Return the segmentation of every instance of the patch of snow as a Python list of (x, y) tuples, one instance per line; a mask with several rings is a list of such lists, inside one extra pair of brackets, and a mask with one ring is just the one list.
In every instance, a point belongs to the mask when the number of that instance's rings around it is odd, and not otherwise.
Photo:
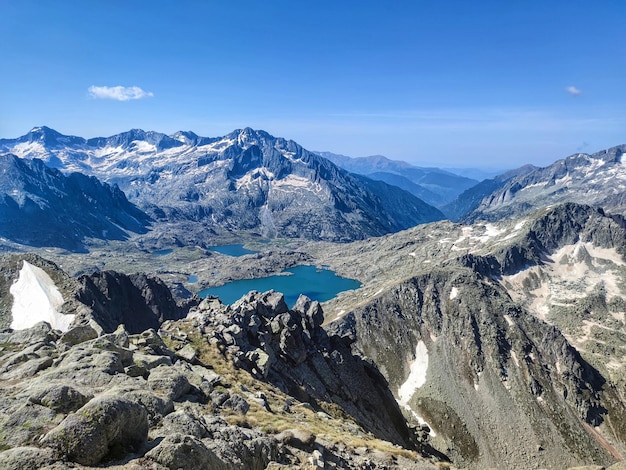
[(67, 331), (75, 315), (65, 315), (58, 312), (64, 301), (62, 295), (48, 274), (42, 269), (23, 260), (23, 266), (20, 271), (18, 280), (10, 287), (10, 292), (14, 299), (12, 309), (12, 319), (11, 328), (17, 330), (29, 328), (42, 321), (48, 322), (56, 330)]
[(515, 351), (511, 350), (510, 353), (512, 359), (515, 364), (518, 368), (520, 367), (520, 363), (516, 354)]
[(417, 389), (424, 385), (426, 381), (426, 375), (428, 367), (428, 351), (424, 342), (421, 339), (416, 346), (415, 355), (415, 359), (410, 364), (410, 371), (408, 377), (398, 390), (399, 403), (402, 405), (406, 405), (409, 401)]
[(272, 189), (286, 189), (290, 190), (293, 188), (300, 188), (307, 189), (313, 192), (319, 193), (323, 190), (321, 184), (312, 182), (312, 181), (306, 178), (294, 175), (289, 175), (284, 178), (272, 181)]
[(382, 293), (384, 290), (384, 288), (379, 289), (378, 291), (371, 295), (371, 297), (375, 297)]
[(156, 152), (156, 146), (147, 142), (138, 140), (134, 140), (136, 141), (132, 141), (133, 150), (141, 153)]
[(452, 300), (456, 298), (457, 298), (458, 294), (458, 288), (456, 287), (452, 287), (450, 294), (449, 299)]
[(420, 416), (408, 405), (403, 405), (404, 409), (405, 409), (411, 413), (413, 417), (417, 420), (420, 425), (424, 425), (428, 426), (430, 430), (429, 435), (432, 437), (436, 437), (436, 433), (435, 432), (429, 424)]

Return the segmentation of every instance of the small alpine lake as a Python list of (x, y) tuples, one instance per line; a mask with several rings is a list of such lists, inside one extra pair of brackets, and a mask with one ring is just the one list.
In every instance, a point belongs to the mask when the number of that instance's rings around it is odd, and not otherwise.
[(250, 254), (258, 253), (258, 251), (255, 251), (244, 248), (243, 244), (232, 244), (230, 245), (224, 245), (212, 246), (208, 247), (209, 250), (215, 252), (225, 255), (234, 257), (238, 257)]
[(313, 300), (324, 302), (334, 298), (339, 292), (360, 288), (360, 283), (355, 280), (341, 277), (331, 270), (323, 269), (308, 265), (301, 265), (285, 270), (280, 274), (262, 278), (238, 280), (230, 282), (221, 286), (207, 288), (198, 292), (199, 297), (206, 297), (210, 295), (219, 297), (224, 304), (232, 304), (250, 291), (254, 290), (264, 292), (272, 289), (283, 293), (287, 304), (291, 308), (301, 293)]

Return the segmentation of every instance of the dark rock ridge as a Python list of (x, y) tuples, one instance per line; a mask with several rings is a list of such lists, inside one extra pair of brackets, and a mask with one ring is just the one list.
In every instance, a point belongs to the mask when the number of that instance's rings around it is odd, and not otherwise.
[(590, 155), (582, 153), (572, 155), (544, 168), (538, 168), (510, 179), (504, 185), (482, 199), (479, 205), (461, 218), (467, 222), (482, 220), (493, 221), (506, 218), (513, 218), (556, 203), (571, 202), (589, 204), (604, 208), (608, 212), (626, 214), (625, 196), (626, 190), (626, 167), (622, 161), (626, 145), (620, 145)]
[(49, 168), (40, 159), (25, 160), (9, 154), (0, 156), (0, 236), (15, 242), (32, 246), (52, 246), (75, 250), (81, 250), (85, 237), (108, 240), (127, 240), (131, 234), (146, 233), (150, 218), (127, 200), (123, 192), (115, 185), (111, 186), (79, 173), (72, 173), (66, 176), (58, 170)]
[(348, 241), (398, 231), (418, 224), (442, 219), (444, 214), (414, 196), (396, 187), (351, 174), (323, 158), (304, 149), (293, 141), (274, 137), (267, 133), (246, 128), (220, 138), (201, 138), (192, 133), (177, 133), (170, 137), (159, 133), (134, 130), (107, 138), (85, 139), (63, 136), (47, 128), (36, 128), (24, 137), (0, 140), (0, 150), (12, 151), (22, 158), (38, 158), (66, 172), (80, 171), (118, 185), (131, 200), (161, 223), (178, 224), (182, 236), (189, 238), (189, 229), (198, 234), (241, 230), (254, 231), (268, 237), (294, 237), (318, 240)]
[(157, 276), (141, 273), (127, 275), (111, 271), (97, 272), (74, 279), (70, 277), (54, 263), (32, 254), (17, 254), (0, 256), (0, 327), (7, 327), (11, 324), (13, 298), (9, 291), (11, 285), (17, 280), (24, 261), (42, 269), (49, 275), (63, 297), (64, 302), (59, 313), (77, 315), (73, 322), (77, 325), (90, 325), (101, 332), (111, 333), (122, 323), (131, 334), (140, 333), (151, 328), (157, 329), (163, 321), (183, 318), (191, 306), (197, 304), (197, 299), (177, 303), (168, 287)]

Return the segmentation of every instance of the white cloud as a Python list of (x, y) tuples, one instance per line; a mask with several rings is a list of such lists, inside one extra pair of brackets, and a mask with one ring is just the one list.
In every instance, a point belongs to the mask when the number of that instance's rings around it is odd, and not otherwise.
[(565, 90), (569, 93), (574, 96), (580, 95), (582, 92), (581, 90), (574, 86), (567, 86)]
[(139, 87), (135, 86), (130, 87), (116, 86), (112, 87), (104, 86), (89, 86), (88, 91), (91, 97), (99, 99), (111, 99), (121, 101), (136, 100), (153, 96), (153, 93), (145, 91)]

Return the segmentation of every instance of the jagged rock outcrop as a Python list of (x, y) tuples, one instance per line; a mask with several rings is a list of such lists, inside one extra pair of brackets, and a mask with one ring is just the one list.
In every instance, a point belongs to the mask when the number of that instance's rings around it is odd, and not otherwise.
[(386, 382), (374, 366), (351, 353), (348, 343), (336, 336), (330, 336), (320, 327), (324, 317), (320, 304), (301, 295), (293, 309), (289, 310), (281, 294), (271, 291), (265, 293), (251, 292), (231, 307), (223, 305), (216, 299), (205, 300), (189, 316), (199, 321), (208, 336), (234, 358), (236, 364), (277, 386), (287, 393), (320, 409), (331, 404), (336, 405), (374, 435), (407, 447), (414, 445), (413, 438)]
[[(128, 276), (113, 272), (99, 272), (73, 280), (52, 263), (33, 255), (5, 257), (5, 291), (20, 272), (19, 267), (28, 258), (68, 299), (60, 309), (76, 317), (65, 331), (54, 330), (45, 321), (23, 330), (0, 329), (0, 446), (8, 450), (0, 453), (0, 462), (7, 468), (54, 468), (63, 460), (75, 468), (129, 462), (129, 468), (144, 464), (154, 468), (183, 468), (196, 465), (228, 469), (264, 469), (272, 462), (284, 468), (301, 468), (303, 464), (333, 462), (340, 468), (359, 468), (365, 463), (371, 468), (433, 468), (433, 463), (416, 453), (396, 455), (392, 443), (383, 444), (393, 452), (360, 456), (352, 443), (336, 449), (326, 435), (302, 437), (301, 422), (315, 422), (315, 428), (367, 440), (384, 439), (444, 458), (426, 445), (417, 444), (384, 381), (374, 366), (355, 356), (341, 339), (328, 337), (320, 326), (324, 316), (319, 304), (302, 297), (291, 312), (280, 293), (252, 294), (237, 303), (237, 313), (231, 317), (229, 308), (214, 300), (178, 306), (167, 287), (156, 277), (140, 274)], [(195, 304), (195, 319), (177, 321)], [(247, 379), (232, 366), (253, 372)], [(216, 361), (229, 379), (215, 372)], [(289, 432), (275, 438), (283, 429), (282, 420)], [(11, 314), (10, 298), (5, 305)]]

